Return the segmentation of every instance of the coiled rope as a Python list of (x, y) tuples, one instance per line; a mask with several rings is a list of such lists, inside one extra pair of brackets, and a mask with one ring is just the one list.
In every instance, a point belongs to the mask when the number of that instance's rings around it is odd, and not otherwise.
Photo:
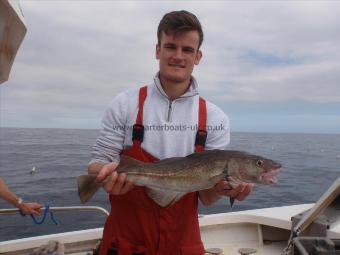
[[(37, 218), (32, 214), (30, 214), (30, 215), (32, 219), (35, 224), (40, 225), (44, 223), (48, 214), (50, 215), (50, 218), (52, 222), (56, 225), (59, 225), (58, 221), (56, 220), (54, 212), (52, 212), (49, 210), (50, 206), (49, 204), (45, 204), (45, 209), (44, 207), (43, 212), (44, 210), (42, 218), (39, 220), (35, 219)], [(26, 216), (26, 214), (24, 214), (21, 210), (19, 211), (22, 216)]]

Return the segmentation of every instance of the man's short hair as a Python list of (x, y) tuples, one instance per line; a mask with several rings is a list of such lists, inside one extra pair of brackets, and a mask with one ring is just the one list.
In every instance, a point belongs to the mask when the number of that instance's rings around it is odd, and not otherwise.
[(198, 47), (199, 49), (203, 41), (203, 33), (201, 25), (197, 17), (193, 14), (187, 11), (183, 10), (179, 11), (173, 11), (168, 13), (164, 15), (159, 24), (157, 32), (158, 41), (158, 45), (160, 45), (162, 35), (162, 31), (163, 32), (168, 35), (173, 33), (175, 36), (183, 32), (192, 31), (197, 31), (199, 35), (199, 43)]

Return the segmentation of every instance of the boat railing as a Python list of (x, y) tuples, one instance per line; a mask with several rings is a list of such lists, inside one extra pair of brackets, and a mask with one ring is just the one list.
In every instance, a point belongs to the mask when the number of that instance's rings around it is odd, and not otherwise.
[[(63, 207), (50, 207), (46, 208), (46, 207), (41, 208), (42, 211), (47, 210), (50, 212), (62, 212), (81, 211), (95, 211), (104, 213), (107, 217), (109, 214), (109, 212), (105, 209), (101, 207), (97, 206), (67, 206)], [(20, 213), (20, 210), (16, 208), (12, 208), (8, 209), (0, 209), (0, 215), (3, 214), (13, 214)]]

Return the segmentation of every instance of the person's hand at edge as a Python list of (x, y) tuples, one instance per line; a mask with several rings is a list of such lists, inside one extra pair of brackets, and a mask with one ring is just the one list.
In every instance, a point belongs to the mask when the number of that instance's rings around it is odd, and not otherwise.
[(43, 206), (43, 205), (38, 203), (32, 202), (23, 202), (17, 206), (21, 211), (24, 214), (30, 214), (37, 215), (41, 215), (41, 209)]

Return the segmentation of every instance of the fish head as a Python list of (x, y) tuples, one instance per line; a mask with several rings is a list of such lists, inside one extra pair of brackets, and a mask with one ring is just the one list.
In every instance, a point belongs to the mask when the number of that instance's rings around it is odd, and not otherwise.
[(246, 155), (243, 157), (234, 158), (230, 160), (228, 165), (229, 173), (233, 178), (243, 182), (259, 183), (266, 184), (273, 184), (277, 182), (277, 176), (279, 173), (282, 165), (278, 163), (273, 160), (265, 158), (260, 156), (252, 155)]

